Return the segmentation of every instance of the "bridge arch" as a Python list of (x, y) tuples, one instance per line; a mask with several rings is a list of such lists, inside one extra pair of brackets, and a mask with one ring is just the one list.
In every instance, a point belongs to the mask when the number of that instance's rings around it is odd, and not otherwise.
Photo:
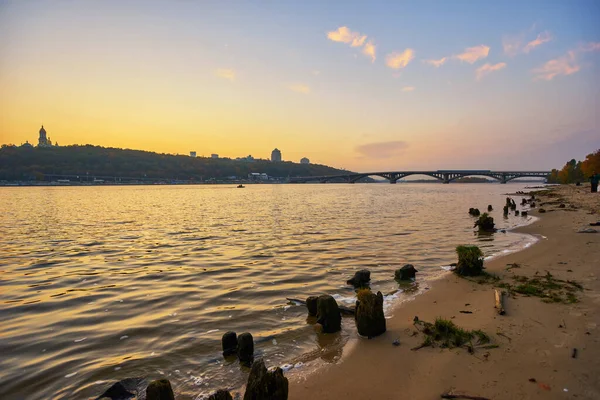
[(451, 182), (461, 178), (470, 177), (483, 177), (492, 178), (498, 181), (502, 182), (503, 180), (502, 176), (497, 175), (492, 173), (488, 174), (484, 173), (473, 173), (471, 174), (465, 174), (453, 176), (452, 178), (449, 178), (449, 182)]

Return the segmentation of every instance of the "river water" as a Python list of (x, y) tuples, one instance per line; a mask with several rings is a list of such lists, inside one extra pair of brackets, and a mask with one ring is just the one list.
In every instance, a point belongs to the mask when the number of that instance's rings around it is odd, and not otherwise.
[[(287, 373), (298, 373), (320, 363), (336, 362), (344, 351), (343, 344), (357, 335), (353, 320), (345, 317), (341, 334), (321, 335), (303, 307), (287, 303), (286, 297), (302, 298), (325, 293), (334, 295), (341, 304), (353, 305), (355, 291), (344, 283), (357, 269), (368, 268), (372, 273), (372, 288), (386, 293), (386, 307), (426, 288), (429, 281), (447, 272), (440, 267), (456, 261), (454, 249), (458, 244), (478, 244), (488, 257), (521, 248), (533, 242), (531, 237), (510, 232), (479, 236), (472, 229), (474, 220), (466, 211), (471, 207), (495, 206), (492, 215), (500, 229), (526, 224), (529, 218), (501, 216), (506, 193), (524, 189), (525, 184), (379, 184), (249, 185), (243, 189), (227, 186), (141, 186), (0, 188), (0, 399), (84, 399), (98, 397), (112, 382), (128, 377), (169, 378), (179, 399), (195, 399), (218, 387), (238, 388), (245, 383), (248, 371), (233, 360), (222, 360), (219, 340), (225, 331), (251, 332), (256, 340), (256, 354), (265, 358), (268, 366), (294, 367)], [(393, 271), (409, 262), (419, 270), (417, 285), (400, 288), (393, 278)], [(385, 313), (390, 316), (394, 308), (388, 307)]]

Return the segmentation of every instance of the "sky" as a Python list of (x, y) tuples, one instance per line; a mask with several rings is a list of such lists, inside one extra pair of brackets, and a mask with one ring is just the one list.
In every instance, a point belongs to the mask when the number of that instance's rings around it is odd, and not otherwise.
[(244, 157), (269, 158), (272, 148), (280, 148), (283, 159), (298, 162), (304, 156), (314, 162), (361, 172), (388, 170), (465, 169), (543, 170), (560, 167), (571, 158), (582, 159), (600, 146), (600, 3), (596, 1), (327, 1), (220, 1), (166, 0), (42, 1), (0, 0), (0, 143), (36, 143), (41, 124), (59, 145), (88, 144), (182, 154), (196, 151), (199, 156)]

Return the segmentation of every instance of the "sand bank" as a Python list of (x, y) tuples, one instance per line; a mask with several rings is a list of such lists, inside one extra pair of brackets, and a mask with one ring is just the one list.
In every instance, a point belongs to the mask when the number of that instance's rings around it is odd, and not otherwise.
[[(290, 399), (439, 399), (441, 394), (453, 389), (493, 399), (600, 399), (600, 256), (600, 233), (576, 233), (578, 229), (600, 219), (600, 196), (586, 193), (590, 187), (567, 186), (556, 189), (568, 207), (561, 210), (555, 196), (540, 199), (547, 212), (534, 224), (517, 229), (521, 232), (540, 236), (541, 241), (525, 250), (486, 262), (487, 270), (510, 282), (512, 274), (531, 276), (549, 272), (559, 279), (576, 281), (585, 287), (576, 304), (545, 303), (536, 297), (518, 296), (505, 300), (506, 315), (499, 317), (494, 308), (494, 294), (492, 285), (474, 283), (451, 274), (433, 283), (429, 291), (413, 300), (399, 305), (389, 320), (386, 333), (374, 339), (363, 339), (337, 364), (326, 366), (306, 378), (293, 378), (290, 383)], [(427, 322), (439, 317), (451, 319), (460, 327), (485, 331), (499, 347), (494, 349), (479, 349), (472, 355), (463, 349), (423, 348), (417, 351), (410, 350), (422, 342), (422, 335), (413, 336), (413, 319), (416, 315)], [(506, 270), (509, 263), (519, 263), (522, 268)], [(397, 338), (402, 345), (396, 347), (391, 344)], [(464, 315), (460, 310), (473, 312)], [(574, 203), (578, 209), (569, 208)], [(576, 347), (577, 357), (572, 357)]]

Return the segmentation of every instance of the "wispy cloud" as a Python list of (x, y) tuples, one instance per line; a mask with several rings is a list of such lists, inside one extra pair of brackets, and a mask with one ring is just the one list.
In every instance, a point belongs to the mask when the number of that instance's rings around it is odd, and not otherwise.
[(580, 45), (574, 49), (570, 50), (564, 55), (555, 59), (550, 60), (541, 66), (532, 70), (534, 74), (534, 80), (551, 80), (558, 76), (563, 75), (565, 76), (573, 74), (577, 72), (582, 68), (578, 61), (580, 54), (595, 51), (600, 51), (600, 43), (596, 42), (590, 42), (585, 44)]
[(484, 65), (476, 69), (476, 79), (480, 81), (482, 77), (494, 71), (500, 70), (506, 67), (506, 63), (500, 62), (502, 63), (493, 64), (487, 63)]
[(600, 42), (591, 42), (581, 45), (580, 44), (579, 50), (585, 52), (597, 51), (600, 50)]
[(544, 65), (533, 70), (535, 75), (534, 79), (550, 80), (559, 75), (570, 75), (579, 71), (581, 67), (576, 62), (576, 55), (575, 51), (569, 51), (566, 55), (546, 62)]
[(454, 57), (464, 62), (472, 64), (478, 60), (487, 57), (489, 53), (490, 47), (485, 45), (479, 45), (474, 47), (466, 48), (463, 53), (454, 56)]
[(234, 69), (218, 69), (214, 71), (215, 75), (215, 76), (229, 80), (232, 82), (236, 79), (236, 73)]
[(372, 62), (374, 62), (376, 58), (376, 48), (372, 41), (368, 41), (364, 46), (362, 52), (364, 54), (370, 57), (371, 57)]
[(394, 52), (391, 53), (386, 56), (386, 65), (390, 68), (394, 69), (398, 69), (406, 67), (411, 60), (414, 59), (414, 52), (411, 48), (406, 48), (402, 53)]
[(554, 38), (548, 30), (543, 32), (539, 33), (535, 39), (528, 42), (524, 45), (527, 32), (523, 32), (516, 35), (505, 35), (502, 39), (504, 54), (513, 57), (521, 53), (525, 53), (526, 54), (533, 50), (537, 47), (552, 40)]
[(386, 142), (382, 142), (372, 143), (361, 145), (356, 147), (355, 150), (363, 156), (369, 158), (382, 159), (394, 157), (400, 155), (408, 147), (408, 143), (404, 141), (390, 141)]
[(437, 67), (439, 67), (443, 65), (448, 59), (447, 57), (442, 57), (442, 58), (437, 60), (433, 59), (428, 60), (424, 60), (424, 62), (434, 66)]
[(521, 51), (523, 39), (524, 35), (513, 35), (511, 36), (507, 35), (503, 37), (502, 42), (503, 46), (504, 54), (512, 57), (517, 55)]
[(349, 44), (353, 47), (361, 47), (364, 43), (367, 37), (366, 35), (363, 35), (358, 32), (351, 31), (348, 27), (342, 26), (336, 30), (327, 33), (327, 37), (331, 40), (336, 42), (340, 42)]
[(294, 83), (296, 84), (292, 84), (288, 85), (288, 89), (289, 89), (295, 92), (305, 94), (309, 94), (311, 90), (310, 89), (307, 85), (299, 83)]
[(339, 42), (348, 44), (352, 47), (362, 47), (361, 52), (365, 55), (371, 58), (372, 62), (374, 62), (376, 58), (376, 47), (372, 40), (367, 41), (367, 35), (364, 35), (358, 32), (351, 31), (347, 26), (341, 26), (337, 30), (328, 32), (327, 34), (327, 38), (335, 42)]
[(552, 40), (552, 35), (547, 31), (546, 31), (537, 35), (536, 39), (533, 40), (527, 43), (527, 45), (523, 48), (523, 52), (525, 53), (529, 53), (530, 51), (544, 43), (548, 42)]
[(402, 91), (406, 92), (410, 92), (415, 90), (415, 87), (411, 86), (406, 86), (402, 88)]

